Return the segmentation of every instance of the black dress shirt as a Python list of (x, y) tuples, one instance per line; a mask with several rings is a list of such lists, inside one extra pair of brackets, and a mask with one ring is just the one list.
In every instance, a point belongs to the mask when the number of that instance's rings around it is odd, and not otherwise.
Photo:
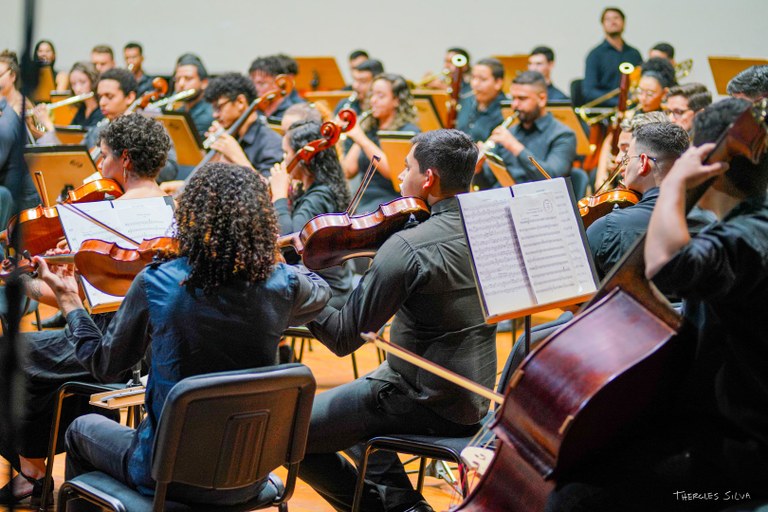
[(460, 109), (458, 112), (456, 122), (456, 129), (468, 134), (475, 142), (487, 140), (494, 128), (500, 125), (504, 120), (501, 109), (501, 102), (506, 99), (505, 95), (500, 92), (497, 96), (484, 110), (480, 110), (474, 94), (465, 98), (460, 101)]
[(210, 127), (214, 120), (212, 105), (202, 99), (196, 103), (187, 111), (192, 119), (196, 129), (200, 135), (202, 139), (205, 139), (205, 134)]
[[(394, 315), (390, 341), (487, 387), (493, 387), (496, 366), (495, 327), (484, 322), (470, 263), (470, 254), (463, 231), (457, 198), (447, 198), (433, 205), (431, 217), (422, 223), (394, 234), (379, 249), (370, 268), (341, 310), (326, 307), (308, 326), (316, 337), (338, 355), (347, 355), (362, 345), (361, 332), (377, 331)], [(487, 411), (488, 401), (396, 357), (388, 356), (386, 361), (366, 378), (391, 382), (407, 396), (429, 408), (442, 417), (456, 423), (469, 425), (478, 422)]]
[(557, 102), (566, 102), (571, 99), (560, 90), (551, 83), (547, 86), (547, 100)]
[[(620, 77), (619, 67), (621, 63), (627, 62), (636, 66), (642, 63), (642, 57), (639, 51), (625, 43), (620, 51), (613, 46), (605, 39), (601, 44), (592, 50), (587, 57), (584, 80), (582, 84), (582, 91), (585, 101), (589, 102), (619, 87)], [(616, 106), (618, 102), (618, 95), (602, 103), (603, 106)]]
[(280, 136), (266, 124), (266, 123), (261, 116), (250, 126), (239, 142), (249, 160), (255, 168), (263, 174), (268, 175), (269, 171), (275, 163), (282, 161), (283, 157), (282, 140)]
[(72, 125), (81, 126), (85, 128), (89, 128), (97, 125), (104, 117), (104, 116), (100, 108), (97, 108), (91, 112), (91, 114), (86, 117), (86, 108), (84, 104), (81, 104), (70, 124)]
[(137, 82), (137, 91), (136, 93), (138, 99), (141, 95), (154, 89), (152, 82), (154, 78), (147, 75), (147, 74), (143, 73), (141, 78)]

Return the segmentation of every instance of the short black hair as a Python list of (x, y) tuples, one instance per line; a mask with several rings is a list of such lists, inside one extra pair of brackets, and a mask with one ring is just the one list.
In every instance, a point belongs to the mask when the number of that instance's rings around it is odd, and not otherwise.
[(120, 68), (112, 68), (100, 74), (98, 82), (109, 79), (117, 81), (124, 94), (127, 95), (132, 92), (136, 93), (138, 85), (136, 80), (131, 72), (126, 69)]
[(348, 60), (352, 60), (356, 59), (360, 57), (365, 57), (367, 60), (369, 57), (369, 55), (367, 51), (360, 49), (356, 49), (358, 50), (354, 50), (348, 55)]
[(768, 65), (758, 65), (750, 67), (739, 73), (730, 80), (727, 86), (727, 93), (730, 95), (741, 94), (749, 98), (754, 101), (764, 97), (768, 97)]
[(138, 49), (140, 55), (143, 55), (143, 49), (142, 45), (137, 42), (131, 41), (133, 42), (130, 42), (126, 43), (123, 49), (124, 51), (128, 49)]
[(461, 131), (454, 129), (441, 129), (418, 134), (411, 141), (414, 147), (414, 157), (418, 163), (420, 171), (424, 173), (428, 169), (433, 169), (440, 178), (441, 188), (443, 192), (465, 192), (469, 190), (478, 156), (478, 149), (471, 138)]
[(511, 83), (519, 85), (529, 85), (537, 87), (544, 91), (548, 90), (546, 80), (542, 73), (535, 71), (524, 71), (518, 75), (513, 79)]
[(177, 60), (176, 68), (187, 65), (195, 66), (197, 70), (200, 79), (203, 80), (208, 78), (207, 70), (201, 60), (197, 55), (190, 53), (185, 53), (180, 56)]
[(362, 72), (370, 72), (374, 77), (383, 73), (384, 73), (384, 67), (381, 61), (374, 59), (368, 59), (355, 67), (354, 70)]
[(109, 54), (114, 60), (114, 55), (113, 51), (111, 47), (107, 45), (97, 45), (92, 48), (91, 53), (102, 53)]
[(674, 47), (670, 44), (665, 42), (660, 42), (653, 46), (650, 50), (656, 50), (661, 52), (667, 55), (669, 59), (674, 59), (675, 51)]
[[(698, 146), (708, 142), (715, 142), (728, 127), (733, 122), (747, 109), (752, 107), (751, 103), (745, 99), (735, 98), (727, 98), (709, 106), (695, 116), (693, 128), (693, 144)], [(763, 153), (758, 164), (755, 164), (744, 156), (736, 156), (730, 160), (730, 167), (725, 176), (736, 188), (751, 197), (764, 197), (768, 186), (768, 157)]]
[(649, 76), (654, 78), (660, 83), (662, 87), (671, 87), (677, 84), (675, 71), (674, 67), (669, 60), (658, 57), (649, 59), (643, 63), (642, 68), (641, 76)]
[(492, 58), (485, 58), (476, 62), (474, 65), (475, 66), (481, 65), (489, 67), (492, 73), (493, 78), (497, 80), (504, 78), (504, 68), (502, 63), (498, 59)]
[(299, 71), (299, 67), (297, 61), (286, 54), (278, 54), (272, 57), (277, 60), (279, 70), (279, 74), (293, 75), (297, 75)]
[(711, 93), (707, 90), (703, 91), (692, 94), (688, 97), (688, 108), (695, 113), (703, 109), (712, 104), (713, 101)]
[(219, 98), (224, 97), (233, 102), (240, 94), (244, 95), (248, 105), (258, 96), (256, 90), (250, 79), (238, 73), (226, 73), (211, 80), (208, 86), (205, 90), (204, 97), (205, 101), (211, 103), (215, 103)]
[(160, 122), (139, 113), (133, 113), (116, 118), (99, 133), (99, 142), (102, 141), (119, 156), (126, 150), (133, 165), (133, 172), (140, 177), (155, 178), (166, 163), (171, 144), (169, 136)]
[(667, 97), (680, 96), (687, 98), (694, 94), (708, 91), (707, 87), (703, 84), (694, 82), (689, 83), (676, 85), (669, 90)]
[(684, 129), (677, 125), (672, 123), (650, 123), (641, 126), (633, 131), (633, 137), (638, 145), (648, 152), (649, 156), (657, 158), (659, 160), (666, 160), (668, 164), (667, 168), (688, 149), (690, 142), (688, 134)]
[(604, 18), (607, 13), (612, 11), (617, 13), (618, 14), (619, 14), (623, 21), (624, 19), (625, 21), (625, 15), (623, 11), (619, 8), (617, 7), (605, 7), (602, 12), (600, 18), (601, 24), (604, 20)]
[(249, 74), (256, 72), (264, 73), (273, 76), (279, 75), (283, 70), (283, 65), (278, 57), (273, 55), (269, 56), (258, 57), (253, 60), (249, 68)]
[(548, 62), (552, 62), (555, 60), (555, 56), (554, 52), (551, 48), (544, 46), (537, 46), (530, 52), (529, 56), (538, 55), (544, 55)]

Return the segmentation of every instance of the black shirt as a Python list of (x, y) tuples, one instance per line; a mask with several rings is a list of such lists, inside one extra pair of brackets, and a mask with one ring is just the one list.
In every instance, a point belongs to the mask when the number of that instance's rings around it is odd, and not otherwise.
[(154, 89), (153, 84), (152, 86), (153, 77), (151, 77), (146, 74), (142, 74), (142, 76), (137, 82), (137, 93), (136, 91), (137, 98), (142, 96), (141, 95)]
[(280, 136), (268, 126), (260, 115), (257, 120), (250, 125), (248, 129), (239, 142), (249, 160), (255, 168), (263, 174), (267, 175), (274, 164), (283, 160), (282, 140)]
[(192, 119), (196, 129), (202, 138), (205, 139), (205, 134), (210, 127), (214, 120), (213, 115), (213, 110), (211, 104), (201, 99), (190, 108), (187, 111)]
[(85, 128), (89, 128), (97, 125), (104, 117), (104, 116), (100, 108), (97, 108), (91, 112), (91, 114), (86, 117), (86, 105), (81, 104), (70, 124), (72, 125), (81, 126)]
[(277, 120), (281, 120), (286, 110), (291, 106), (298, 103), (305, 103), (305, 100), (299, 96), (295, 90), (292, 90), (290, 94), (283, 98), (275, 111), (271, 113), (269, 117)]
[(480, 110), (475, 96), (472, 95), (461, 100), (456, 122), (456, 129), (468, 134), (475, 142), (487, 140), (494, 128), (502, 124), (504, 120), (501, 109), (501, 103), (506, 97), (500, 91), (496, 98), (489, 104), (485, 110)]
[(547, 86), (547, 97), (548, 101), (565, 102), (571, 99), (560, 90), (551, 83)]
[[(589, 102), (619, 87), (620, 77), (619, 67), (621, 63), (628, 62), (636, 66), (642, 63), (642, 57), (639, 51), (625, 43), (620, 51), (605, 40), (590, 52), (586, 61), (585, 75), (582, 85), (582, 91), (585, 101)], [(603, 106), (616, 106), (618, 102), (618, 95), (602, 103)]]
[[(495, 326), (484, 322), (470, 263), (470, 254), (463, 231), (457, 198), (448, 198), (433, 204), (430, 218), (414, 227), (395, 233), (379, 249), (368, 271), (341, 310), (326, 307), (308, 326), (316, 337), (338, 355), (347, 355), (362, 345), (361, 332), (377, 331), (393, 316), (390, 341), (487, 387), (493, 387), (496, 371)], [(410, 398), (433, 410), (438, 415), (452, 422), (468, 425), (477, 423), (488, 410), (488, 401), (447, 381), (398, 358), (389, 355), (386, 361), (366, 377), (392, 383)]]

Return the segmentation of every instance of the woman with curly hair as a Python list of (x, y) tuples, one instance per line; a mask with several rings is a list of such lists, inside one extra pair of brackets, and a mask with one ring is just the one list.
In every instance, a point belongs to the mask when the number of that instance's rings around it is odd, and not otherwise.
[[(20, 429), (20, 443), (16, 446), (9, 446), (5, 439), (0, 438), (0, 454), (10, 462), (20, 475), (0, 490), (0, 505), (31, 496), (34, 506), (41, 499), (52, 412), (59, 386), (68, 381), (95, 381), (94, 376), (81, 365), (75, 356), (75, 338), (70, 328), (26, 333), (22, 334), (22, 348), (25, 353), (21, 368), (27, 394)], [(154, 179), (165, 164), (170, 147), (170, 138), (158, 121), (135, 114), (120, 117), (101, 131), (99, 143), (104, 156), (102, 171), (104, 177), (114, 179), (123, 187), (124, 193), (118, 200), (164, 196)], [(49, 305), (58, 306), (54, 293), (41, 279), (25, 278), (25, 289), (29, 297)], [(62, 414), (62, 426), (66, 426), (76, 417), (90, 410), (86, 399), (69, 399)], [(114, 317), (114, 313), (93, 314), (92, 322), (104, 331)], [(55, 252), (69, 252), (63, 248)]]
[(404, 162), (389, 162), (379, 146), (378, 131), (397, 131), (419, 133), (419, 128), (412, 122), (417, 118), (412, 96), (404, 78), (398, 75), (386, 73), (375, 77), (369, 95), (370, 115), (348, 132), (348, 139), (353, 142), (342, 161), (345, 177), (351, 178), (367, 170), (374, 154), (381, 157), (378, 168), (360, 202), (358, 214), (376, 210), (380, 204), (400, 197), (392, 185), (392, 177), (396, 177), (402, 169)]
[[(286, 166), (300, 149), (312, 141), (321, 138), (320, 124), (315, 121), (297, 121), (291, 125), (283, 138), (282, 146), (286, 157), (282, 164), (276, 164), (271, 171), (270, 182), (273, 204), (278, 217), (280, 236), (300, 231), (308, 221), (320, 214), (341, 212), (346, 209), (350, 201), (350, 195), (335, 148), (329, 148), (318, 153), (307, 163), (300, 161), (288, 175)], [(352, 289), (352, 273), (347, 264), (338, 267), (334, 267), (317, 272), (331, 287), (333, 294), (330, 304), (337, 308), (343, 305)], [(298, 262), (298, 257), (294, 254), (290, 254), (285, 256), (288, 262)], [(300, 185), (291, 189), (291, 181)]]
[[(113, 381), (138, 362), (152, 341), (152, 358), (145, 399), (147, 415), (136, 431), (98, 415), (87, 415), (75, 420), (67, 432), (67, 480), (87, 471), (100, 470), (148, 495), (156, 488), (150, 472), (154, 437), (165, 398), (177, 382), (193, 375), (274, 365), (277, 346), (284, 328), (309, 322), (326, 304), (331, 293), (321, 278), (275, 261), (276, 220), (265, 181), (247, 167), (212, 162), (199, 170), (186, 186), (175, 216), (180, 249), (178, 258), (146, 267), (135, 279), (108, 330), (101, 331), (84, 310), (73, 276), (54, 274), (40, 258), (40, 274), (53, 290), (76, 338), (76, 357), (98, 380)], [(221, 492), (183, 486), (169, 490), (169, 496), (198, 503), (220, 503)], [(267, 482), (263, 481), (245, 490), (225, 493), (230, 505), (253, 498)]]

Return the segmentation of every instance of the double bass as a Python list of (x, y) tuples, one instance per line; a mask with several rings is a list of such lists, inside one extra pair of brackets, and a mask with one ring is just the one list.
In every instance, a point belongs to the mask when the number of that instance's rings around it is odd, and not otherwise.
[[(681, 318), (655, 290), (644, 274), (643, 235), (607, 277), (596, 294), (575, 319), (541, 343), (525, 360), (512, 376), (503, 404), (492, 428), (499, 440), (495, 456), (478, 485), (455, 511), (542, 511), (559, 475), (577, 466), (588, 454), (614, 440), (621, 429), (632, 422), (651, 404), (673, 372), (672, 362), (678, 347), (672, 341), (682, 324)], [(764, 99), (757, 110), (747, 109), (718, 140), (706, 163), (726, 161), (740, 154), (756, 163), (765, 154), (767, 133), (764, 123), (768, 101)], [(715, 178), (687, 192), (686, 205), (689, 211)], [(624, 341), (629, 330), (632, 334), (631, 342)]]

